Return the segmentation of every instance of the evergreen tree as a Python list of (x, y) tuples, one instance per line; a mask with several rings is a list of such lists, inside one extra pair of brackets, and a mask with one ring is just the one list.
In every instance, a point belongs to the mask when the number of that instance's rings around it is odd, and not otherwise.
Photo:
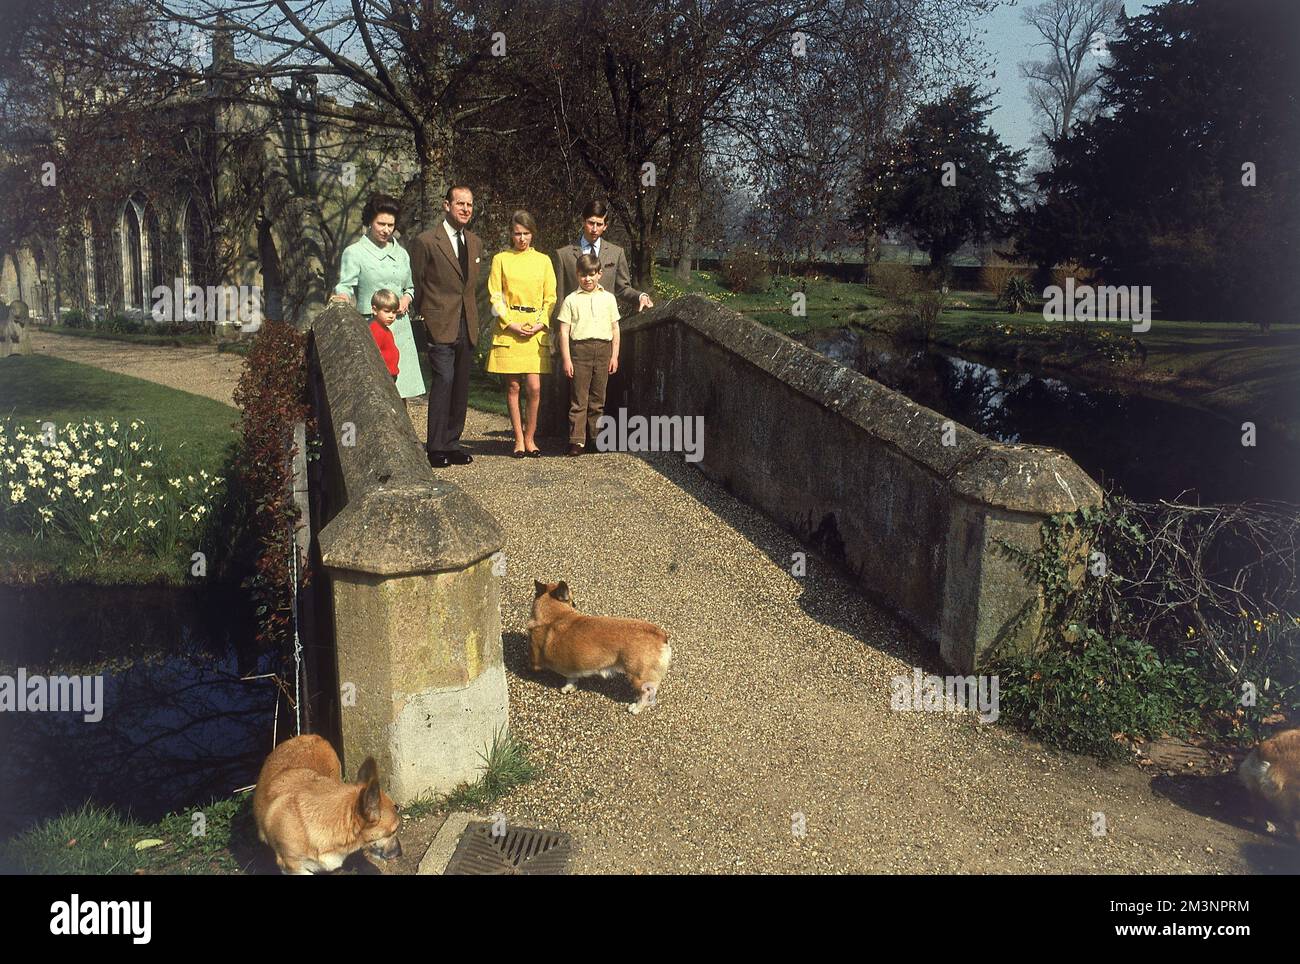
[(1261, 323), (1292, 316), (1300, 304), (1295, 285), (1300, 207), (1294, 149), (1300, 138), (1297, 62), (1286, 41), (1300, 35), (1300, 8), (1270, 0), (1172, 0), (1139, 17), (1122, 19), (1122, 36), (1110, 43), (1111, 64), (1103, 68), (1102, 115), (1052, 142), (1053, 166), (1036, 178), (1044, 201), (1020, 214), (1016, 243), (1021, 254), (1045, 266), (1071, 259), (1098, 270), (1107, 283), (1148, 285), (1165, 316), (1246, 319)]
[(1027, 152), (1012, 152), (987, 125), (989, 95), (978, 96), (970, 85), (958, 87), (939, 101), (922, 105), (873, 173), (863, 216), (874, 215), (879, 222), (907, 230), (930, 256), (931, 264), (945, 274), (953, 254), (967, 241), (983, 241), (1000, 235), (1017, 193), (1016, 176)]

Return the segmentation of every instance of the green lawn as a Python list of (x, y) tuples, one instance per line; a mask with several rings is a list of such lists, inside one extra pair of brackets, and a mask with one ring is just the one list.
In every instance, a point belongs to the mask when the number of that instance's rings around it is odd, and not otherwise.
[[(260, 869), (273, 871), (271, 851), (256, 840), (251, 794), (245, 793), (173, 812), (150, 824), (142, 824), (107, 807), (88, 803), (48, 819), (0, 845), (0, 873), (109, 875), (114, 874), (240, 874)], [(484, 762), (479, 778), (444, 794), (427, 793), (402, 807), (404, 820), (413, 820), (454, 810), (487, 811), (517, 787), (536, 779), (540, 771), (529, 748), (506, 731), (497, 733), (480, 754)], [(197, 836), (193, 833), (193, 813), (200, 808), (206, 816), (205, 834)]]
[[(841, 327), (852, 324), (854, 312), (885, 307), (886, 303), (873, 289), (859, 284), (826, 280), (808, 280), (783, 276), (771, 278), (768, 289), (764, 292), (752, 294), (735, 293), (722, 286), (715, 272), (693, 272), (691, 283), (682, 286), (668, 269), (662, 269), (656, 275), (655, 296), (657, 301), (666, 301), (683, 294), (696, 294), (716, 300), (785, 334), (794, 335), (825, 328)], [(802, 289), (805, 296), (804, 315), (795, 315), (793, 295)]]
[[(48, 356), (14, 355), (0, 361), (0, 418), (37, 434), (45, 421), (54, 423), (57, 438), (67, 424), (98, 420), (107, 426), (115, 420), (124, 426), (136, 420), (146, 428), (163, 453), (155, 471), (169, 475), (226, 475), (229, 455), (237, 436), (239, 412), (233, 407), (139, 379)], [(73, 539), (56, 533), (38, 539), (25, 530), (0, 529), (0, 578), (25, 581), (37, 578), (70, 581), (86, 579), (101, 583), (185, 581), (189, 549), (171, 558), (111, 551), (98, 557)]]
[(499, 376), (488, 373), (485, 369), (486, 355), (480, 357), (476, 357), (472, 363), (470, 377), (469, 406), (478, 410), (500, 415), (508, 415), (503, 385)]
[[(1300, 325), (1277, 325), (1267, 335), (1247, 324), (1179, 321), (1156, 318), (1147, 332), (1133, 335), (1130, 324), (1115, 322), (1085, 322), (1090, 330), (1111, 332), (1114, 337), (1133, 337), (1147, 352), (1141, 364), (1110, 366), (1109, 374), (1121, 381), (1159, 393), (1162, 389), (1192, 400), (1203, 407), (1258, 420), (1276, 418), (1300, 426)], [(1051, 328), (1062, 323), (1044, 321), (1040, 312), (1013, 315), (999, 311), (945, 311), (935, 338), (938, 343), (964, 351), (1018, 359), (1023, 363), (1078, 370), (1082, 374), (1106, 378), (1109, 367), (1097, 359), (1072, 358), (1059, 352)]]

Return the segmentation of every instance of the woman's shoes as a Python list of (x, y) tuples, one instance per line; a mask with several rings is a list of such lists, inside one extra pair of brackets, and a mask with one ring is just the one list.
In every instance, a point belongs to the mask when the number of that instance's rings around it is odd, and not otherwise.
[(512, 456), (517, 459), (523, 459), (527, 453), (522, 449), (518, 449), (513, 451)]
[(538, 458), (542, 457), (542, 452), (538, 449), (528, 450), (527, 454), (529, 457)]

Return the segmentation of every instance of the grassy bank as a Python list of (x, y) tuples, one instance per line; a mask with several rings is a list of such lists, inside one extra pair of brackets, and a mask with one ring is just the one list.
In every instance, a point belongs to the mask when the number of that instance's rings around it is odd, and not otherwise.
[(1275, 326), (1268, 335), (1244, 324), (1194, 322), (1155, 319), (1149, 331), (1135, 335), (1127, 322), (1079, 322), (1102, 343), (1108, 337), (1112, 342), (1132, 338), (1145, 352), (1144, 359), (1114, 360), (1103, 350), (1081, 351), (1073, 346), (1065, 323), (1044, 321), (1040, 312), (1018, 315), (974, 308), (978, 298), (990, 299), (988, 295), (957, 293), (955, 297), (972, 302), (972, 309), (944, 311), (933, 341), (960, 352), (995, 358), (1020, 366), (1072, 373), (1160, 397), (1171, 397), (1210, 410), (1263, 422), (1275, 419), (1300, 427), (1300, 325)]
[[(772, 278), (766, 291), (755, 293), (736, 293), (724, 287), (715, 272), (693, 272), (690, 283), (682, 284), (666, 269), (657, 275), (654, 295), (659, 303), (684, 294), (697, 294), (719, 302), (776, 330), (791, 336), (853, 324), (855, 313), (886, 307), (886, 302), (873, 287), (839, 281), (794, 278), (785, 276)], [(802, 315), (793, 314), (796, 293), (803, 293)]]
[[(1009, 365), (1066, 374), (1259, 422), (1281, 421), (1294, 430), (1300, 426), (1300, 325), (1279, 325), (1266, 335), (1246, 324), (1193, 322), (1156, 318), (1148, 332), (1134, 335), (1129, 324), (1117, 322), (1051, 323), (1043, 319), (1040, 306), (1031, 306), (1018, 315), (999, 310), (996, 295), (977, 291), (953, 291), (931, 337), (934, 345)], [(773, 278), (766, 292), (742, 295), (723, 288), (713, 272), (694, 272), (690, 283), (682, 286), (665, 270), (656, 282), (657, 297), (665, 300), (687, 292), (705, 296), (790, 336), (850, 326), (890, 332), (896, 330), (895, 310), (876, 287), (817, 279)], [(792, 315), (792, 296), (802, 286), (806, 293), (806, 315)], [(1136, 357), (1123, 357), (1111, 347), (1130, 338), (1140, 347)], [(1087, 340), (1078, 338), (1077, 327), (1086, 328)]]
[(503, 386), (498, 376), (486, 372), (483, 359), (476, 358), (471, 369), (469, 401), (469, 406), (478, 410), (504, 416), (508, 414)]
[[(189, 490), (189, 478), (223, 477), (237, 427), (238, 413), (233, 407), (139, 379), (48, 356), (31, 355), (0, 359), (0, 417), (13, 430), (40, 436), (44, 424), (53, 423), (53, 440), (70, 441), (67, 424), (98, 423), (111, 434), (115, 422), (123, 439), (131, 430), (157, 449), (151, 464), (138, 474), (152, 478), (179, 478)], [(50, 526), (35, 534), (14, 523), (16, 506), (12, 489), (4, 494), (0, 519), (0, 578), (27, 581), (37, 578), (65, 581), (91, 580), (102, 583), (141, 582), (183, 582), (188, 576), (189, 545), (185, 551), (160, 555), (136, 551), (94, 551), (81, 541)], [(32, 500), (52, 492), (53, 479), (47, 487), (28, 486)], [(77, 447), (93, 454), (98, 441), (80, 436)], [(127, 454), (122, 449), (98, 449), (105, 456), (120, 460)], [(114, 479), (126, 485), (135, 481), (129, 467)], [(167, 491), (181, 492), (179, 485)]]
[[(153, 823), (140, 823), (104, 807), (88, 804), (44, 822), (0, 846), (0, 872), (48, 874), (219, 874), (276, 873), (272, 852), (258, 841), (252, 810), (252, 792), (248, 792), (172, 813)], [(538, 771), (526, 748), (508, 733), (499, 735), (480, 754), (484, 764), (481, 778), (442, 795), (430, 794), (402, 808), (403, 825), (400, 833), (409, 852), (404, 859), (418, 864), (428, 843), (418, 825), (429, 819), (435, 828), (450, 810), (487, 810), (517, 787), (534, 779)]]

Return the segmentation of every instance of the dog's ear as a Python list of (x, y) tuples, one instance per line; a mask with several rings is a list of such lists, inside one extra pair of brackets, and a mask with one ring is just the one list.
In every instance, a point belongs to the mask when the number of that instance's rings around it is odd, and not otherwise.
[(554, 597), (559, 601), (571, 604), (572, 600), (569, 588), (566, 582), (562, 581), (557, 584), (553, 593)]
[(535, 580), (535, 598), (542, 596), (546, 591), (546, 585), (539, 581)]
[(373, 757), (367, 757), (359, 769), (357, 778), (357, 782), (366, 783), (377, 781), (379, 776), (377, 764)]
[(367, 757), (360, 769), (358, 775), (359, 781), (365, 783), (365, 787), (358, 799), (357, 810), (360, 817), (367, 823), (376, 823), (381, 817), (381, 791), (377, 765), (372, 757)]
[(377, 779), (369, 781), (358, 799), (357, 810), (362, 820), (369, 824), (377, 823), (381, 816), (381, 791)]

